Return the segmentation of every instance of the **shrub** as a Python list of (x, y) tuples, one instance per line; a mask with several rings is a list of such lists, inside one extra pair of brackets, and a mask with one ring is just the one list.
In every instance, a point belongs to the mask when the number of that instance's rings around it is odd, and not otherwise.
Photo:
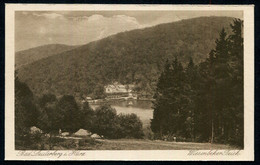
[(57, 128), (61, 128), (63, 131), (70, 132), (74, 132), (79, 129), (80, 129), (80, 115), (79, 117), (80, 112), (79, 108), (76, 102), (74, 97), (70, 95), (65, 95), (58, 101), (57, 108), (57, 115), (60, 115), (58, 116), (57, 117), (57, 122), (58, 120)]
[(93, 119), (93, 125), (91, 129), (91, 133), (96, 133), (101, 136), (103, 135), (106, 138), (141, 138), (144, 136), (142, 128), (142, 123), (140, 119), (138, 118), (136, 114), (122, 114), (118, 115), (116, 114), (116, 110), (109, 105), (105, 104), (97, 108), (95, 112), (95, 119)]
[(84, 144), (86, 144), (84, 139), (79, 140), (79, 141), (78, 145), (81, 147), (86, 145)]
[(31, 142), (36, 143), (38, 143), (42, 141), (43, 136), (45, 136), (40, 132), (38, 131), (32, 134), (29, 134), (29, 139), (30, 137)]
[(121, 114), (117, 116), (117, 118), (119, 125), (119, 130), (117, 132), (118, 136), (122, 138), (126, 138), (124, 137), (131, 138), (142, 138), (144, 135), (142, 128), (142, 123), (140, 119), (138, 118), (136, 114)]
[(67, 149), (72, 149), (77, 147), (76, 142), (75, 144), (75, 140), (69, 139), (65, 140), (64, 142), (60, 143), (61, 146)]
[(59, 142), (64, 142), (65, 140), (65, 139), (57, 137), (51, 137), (47, 140), (49, 140), (49, 143), (54, 144), (61, 143)]
[(155, 136), (150, 127), (149, 126), (143, 129), (144, 134), (144, 138), (146, 139), (153, 140), (155, 139)]
[(109, 105), (105, 104), (103, 105), (102, 105), (95, 110), (95, 117), (93, 125), (91, 129), (92, 134), (93, 133), (96, 133), (101, 136), (103, 135), (106, 138), (115, 138), (116, 136), (116, 130), (118, 129), (116, 121), (116, 110)]
[(82, 107), (80, 113), (80, 120), (81, 128), (88, 130), (90, 130), (93, 126), (95, 118), (95, 111), (90, 107), (88, 102), (85, 102)]
[(87, 145), (91, 144), (91, 145), (95, 144), (95, 140), (89, 137), (84, 138), (86, 139), (80, 139), (78, 145), (81, 147), (87, 146)]

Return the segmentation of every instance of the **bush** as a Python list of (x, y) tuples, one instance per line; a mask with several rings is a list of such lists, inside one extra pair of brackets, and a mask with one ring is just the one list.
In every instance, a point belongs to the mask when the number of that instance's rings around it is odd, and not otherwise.
[(56, 118), (58, 122), (57, 127), (67, 132), (74, 132), (79, 129), (80, 129), (80, 115), (79, 117), (80, 112), (79, 108), (76, 102), (74, 97), (70, 95), (65, 95), (58, 101), (57, 108), (57, 115), (60, 115)]
[(56, 144), (62, 142), (66, 141), (65, 140), (65, 139), (57, 137), (51, 137), (47, 140), (49, 140), (49, 143)]
[(116, 120), (117, 113), (116, 115), (116, 110), (109, 105), (105, 104), (103, 105), (102, 105), (95, 110), (95, 117), (91, 130), (92, 133), (96, 133), (101, 136), (103, 135), (106, 138), (116, 138), (116, 132), (118, 128)]
[(149, 126), (145, 128), (144, 127), (143, 133), (144, 131), (144, 137), (145, 139), (154, 140), (155, 138), (155, 136), (150, 127)]
[(29, 138), (31, 142), (36, 143), (38, 143), (42, 141), (43, 136), (45, 136), (40, 132), (38, 131), (32, 134), (29, 134)]
[(88, 102), (85, 102), (82, 107), (80, 113), (80, 118), (81, 128), (88, 130), (90, 130), (93, 126), (95, 118), (95, 111), (90, 107)]
[(118, 115), (116, 114), (116, 110), (109, 105), (105, 104), (97, 108), (95, 112), (95, 116), (93, 120), (93, 125), (91, 129), (91, 133), (96, 133), (101, 136), (103, 135), (106, 138), (142, 138), (144, 135), (142, 128), (142, 123), (140, 119), (138, 118), (136, 114), (125, 114), (127, 115), (122, 114)]
[(80, 147), (82, 147), (86, 146), (90, 144), (92, 145), (95, 144), (95, 140), (89, 137), (84, 138), (86, 139), (80, 139), (78, 144), (79, 144)]
[(73, 149), (77, 147), (77, 146), (74, 140), (72, 139), (66, 139), (64, 142), (60, 143), (60, 146), (64, 147), (66, 149)]
[(117, 130), (117, 133), (118, 137), (123, 138), (142, 138), (144, 135), (142, 128), (142, 123), (140, 119), (138, 118), (136, 114), (121, 114), (117, 116), (117, 121), (119, 124), (119, 130)]

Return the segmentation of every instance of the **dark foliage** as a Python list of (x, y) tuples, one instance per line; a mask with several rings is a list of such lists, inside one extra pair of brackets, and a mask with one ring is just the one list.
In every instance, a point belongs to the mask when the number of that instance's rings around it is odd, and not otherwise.
[[(32, 92), (27, 85), (15, 77), (15, 127), (16, 141), (30, 140), (39, 141), (41, 134), (29, 138), (28, 131), (31, 126), (37, 126), (46, 133), (55, 133), (60, 129), (71, 133), (83, 128), (106, 138), (140, 138), (144, 136), (140, 119), (135, 114), (127, 115), (117, 115), (115, 109), (108, 105), (103, 105), (94, 110), (86, 102), (81, 108), (77, 103), (72, 95), (83, 92), (91, 95), (95, 98), (104, 98), (103, 89), (104, 85), (113, 81), (118, 81), (122, 83), (134, 83), (138, 92), (150, 95), (154, 93), (154, 117), (151, 122), (151, 128), (157, 138), (161, 138), (165, 136), (172, 137), (177, 137), (177, 141), (191, 141), (227, 143), (243, 146), (244, 123), (243, 86), (243, 39), (242, 30), (243, 22), (235, 19), (231, 27), (232, 33), (220, 28), (229, 22), (230, 18), (200, 18), (182, 21), (175, 23), (160, 25), (155, 27), (118, 34), (90, 44), (38, 61), (20, 69), (19, 74), (37, 95), (46, 93), (36, 101)], [(217, 31), (220, 31), (218, 39), (212, 43), (213, 38), (217, 38)], [(206, 58), (206, 51), (210, 53)], [(55, 95), (48, 93), (52, 91)], [(82, 141), (82, 146), (86, 143)]]
[(57, 117), (58, 125), (61, 130), (70, 132), (72, 133), (80, 129), (80, 115), (79, 117), (80, 112), (79, 108), (73, 96), (69, 95), (64, 95), (59, 101), (57, 105), (58, 116)]
[(58, 111), (57, 110), (57, 106), (58, 100), (55, 95), (48, 93), (50, 94), (44, 94), (40, 99), (39, 97), (38, 102), (40, 114), (38, 117), (38, 121), (37, 126), (43, 130), (43, 131), (48, 133), (51, 132), (58, 132), (59, 128), (59, 119), (58, 119), (60, 115)]
[(104, 97), (103, 92), (103, 86), (116, 81), (124, 84), (128, 84), (132, 83), (136, 85), (136, 91), (147, 96), (152, 96), (156, 88), (157, 80), (163, 68), (163, 65), (166, 59), (172, 60), (177, 55), (179, 60), (185, 67), (192, 56), (195, 65), (206, 59), (209, 51), (215, 47), (214, 41), (217, 37), (219, 32), (222, 27), (226, 27), (231, 32), (228, 26), (232, 21), (232, 18), (224, 17), (202, 17), (193, 19), (183, 20), (178, 22), (163, 24), (149, 28), (141, 29), (121, 33), (76, 48), (35, 62), (20, 68), (19, 71), (19, 77), (30, 86), (31, 90), (37, 95), (48, 92), (53, 93), (58, 96), (68, 94), (75, 96), (77, 93), (86, 94), (94, 98), (100, 98)]
[(50, 45), (46, 45), (37, 47), (22, 51), (16, 52), (15, 57), (15, 67), (18, 68), (29, 64), (39, 60), (42, 59), (43, 59), (56, 54), (70, 50), (77, 47), (78, 46), (71, 46), (59, 44), (48, 44)]
[(25, 83), (21, 82), (15, 74), (15, 139), (17, 140), (26, 138), (25, 136), (28, 132), (30, 127), (36, 125), (37, 121), (37, 116), (38, 118), (39, 113), (35, 104), (35, 100), (33, 94), (29, 88)]
[(144, 135), (143, 131), (142, 124), (141, 120), (138, 118), (136, 114), (129, 114), (123, 115), (125, 114), (121, 114), (117, 116), (117, 123), (119, 123), (119, 127), (117, 131), (117, 134), (118, 138), (142, 138)]
[(94, 124), (95, 118), (95, 111), (90, 107), (88, 102), (85, 102), (82, 107), (81, 111), (80, 112), (80, 116), (81, 128), (88, 130), (92, 130), (92, 126), (93, 127), (95, 123)]
[(142, 122), (141, 121), (136, 115), (137, 114), (132, 114), (126, 115), (122, 114), (118, 115), (116, 114), (116, 110), (114, 109), (110, 106), (106, 104), (99, 106), (95, 111), (95, 115), (93, 124), (91, 128), (91, 131), (105, 137), (106, 138), (142, 138), (143, 136)]
[(117, 129), (117, 125), (116, 118), (117, 114), (115, 109), (106, 104), (104, 104), (96, 109), (95, 112), (95, 117), (94, 122), (92, 126), (91, 131), (98, 134), (98, 135), (102, 135), (106, 138), (114, 138), (116, 137), (115, 133)]
[(241, 33), (243, 28), (243, 22), (237, 19), (231, 24), (232, 34), (228, 35), (224, 28), (220, 31), (218, 40), (216, 38), (216, 45), (215, 49), (211, 50), (207, 59), (196, 66), (191, 58), (185, 70), (182, 67), (181, 63), (176, 59), (171, 64), (167, 59), (164, 69), (159, 78), (155, 95), (154, 108), (154, 116), (151, 122), (151, 128), (157, 135), (157, 137), (162, 138), (166, 135), (169, 136), (174, 136), (185, 141), (199, 141), (235, 144), (243, 147), (243, 136), (244, 132), (243, 121), (243, 49), (243, 38)]

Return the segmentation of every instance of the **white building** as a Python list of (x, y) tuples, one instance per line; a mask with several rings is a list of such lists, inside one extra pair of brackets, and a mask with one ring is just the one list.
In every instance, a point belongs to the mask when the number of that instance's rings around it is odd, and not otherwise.
[(124, 85), (118, 83), (118, 82), (114, 82), (116, 83), (110, 84), (105, 86), (105, 93), (109, 94), (122, 93), (128, 93), (132, 92), (133, 85)]

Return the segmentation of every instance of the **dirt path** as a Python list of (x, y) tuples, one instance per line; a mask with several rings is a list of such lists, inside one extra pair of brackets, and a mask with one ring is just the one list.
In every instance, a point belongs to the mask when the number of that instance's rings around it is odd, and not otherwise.
[(202, 150), (229, 149), (237, 149), (233, 147), (232, 146), (220, 144), (200, 143), (193, 143), (175, 142), (155, 141), (146, 140), (126, 139), (111, 140), (103, 139), (96, 140), (102, 143), (100, 144), (102, 145), (98, 145), (96, 149), (107, 150), (198, 150)]

